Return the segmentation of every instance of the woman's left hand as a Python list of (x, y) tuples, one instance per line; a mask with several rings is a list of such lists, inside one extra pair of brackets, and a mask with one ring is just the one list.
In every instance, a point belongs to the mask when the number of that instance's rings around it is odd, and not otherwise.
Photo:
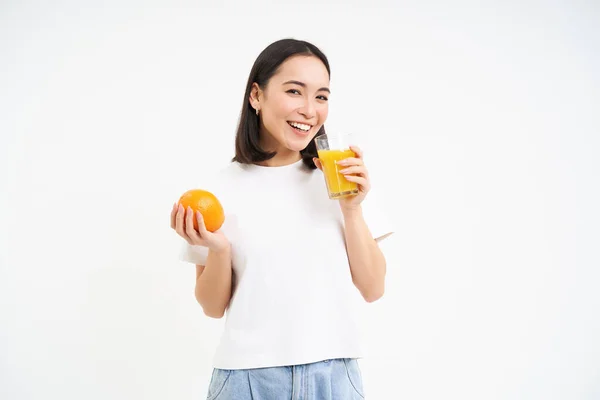
[[(350, 148), (356, 155), (356, 157), (352, 157), (336, 162), (342, 168), (338, 171), (343, 174), (348, 181), (357, 183), (359, 192), (358, 194), (339, 199), (340, 206), (343, 211), (349, 211), (359, 207), (361, 203), (365, 198), (371, 187), (368, 171), (364, 163), (363, 154), (362, 150), (356, 146), (350, 146)], [(322, 171), (322, 166), (319, 159), (315, 157), (314, 161), (316, 166)]]

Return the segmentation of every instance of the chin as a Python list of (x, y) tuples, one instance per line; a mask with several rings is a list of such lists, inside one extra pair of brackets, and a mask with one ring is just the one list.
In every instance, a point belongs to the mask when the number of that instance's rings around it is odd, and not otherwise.
[(307, 147), (310, 142), (310, 140), (301, 140), (295, 139), (297, 140), (288, 140), (286, 144), (287, 144), (287, 148), (292, 151), (299, 151), (303, 150)]

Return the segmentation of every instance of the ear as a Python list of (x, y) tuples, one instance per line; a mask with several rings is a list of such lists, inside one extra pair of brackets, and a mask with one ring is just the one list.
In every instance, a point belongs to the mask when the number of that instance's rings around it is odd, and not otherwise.
[(318, 169), (322, 171), (323, 170), (322, 165), (319, 159), (315, 157), (313, 157), (313, 161), (315, 165), (316, 165)]
[(263, 95), (262, 91), (259, 86), (255, 81), (252, 85), (250, 93), (249, 101), (251, 105), (255, 110), (258, 109), (260, 110), (260, 102), (262, 99)]

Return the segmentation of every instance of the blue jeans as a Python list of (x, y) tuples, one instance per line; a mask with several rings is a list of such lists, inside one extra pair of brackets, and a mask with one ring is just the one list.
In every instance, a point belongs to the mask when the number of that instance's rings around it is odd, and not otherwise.
[(361, 373), (356, 359), (345, 358), (324, 361), (308, 364), (291, 366), (251, 369), (232, 370), (214, 369), (208, 391), (207, 400), (363, 400), (364, 396)]

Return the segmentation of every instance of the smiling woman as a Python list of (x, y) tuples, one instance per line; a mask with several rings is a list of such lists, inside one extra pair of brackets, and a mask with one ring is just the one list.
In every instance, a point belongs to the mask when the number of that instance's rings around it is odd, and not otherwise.
[[(314, 139), (323, 134), (328, 112), (330, 69), (327, 58), (316, 46), (304, 41), (285, 39), (271, 44), (258, 56), (248, 78), (237, 134), (234, 159), (208, 183), (203, 183), (221, 202), (226, 214), (224, 225), (214, 233), (206, 230), (202, 217), (174, 205), (170, 224), (185, 241), (183, 259), (196, 265), (196, 298), (207, 316), (219, 318), (227, 314), (225, 329), (213, 362), (214, 370), (207, 398), (224, 400), (312, 398), (319, 399), (362, 399), (364, 395), (357, 359), (363, 356), (356, 311), (357, 301), (373, 302), (383, 295), (386, 261), (377, 243), (392, 232), (387, 219), (372, 213), (376, 206), (372, 201), (364, 202), (371, 186), (360, 148), (352, 146), (353, 156), (344, 160), (346, 178), (361, 189), (351, 198), (330, 200), (327, 194)], [(198, 229), (193, 228), (196, 216)]]
[(314, 134), (318, 132), (327, 118), (328, 113), (327, 94), (330, 90), (326, 88), (329, 81), (329, 73), (320, 59), (314, 56), (298, 55), (289, 58), (280, 66), (277, 73), (271, 79), (268, 86), (263, 89), (256, 82), (251, 85), (250, 104), (258, 113), (262, 113), (260, 120), (261, 146), (268, 151), (274, 151), (281, 156), (292, 157), (291, 162), (308, 145)]
[(271, 165), (276, 154), (288, 162), (296, 161), (299, 155), (304, 159), (307, 166), (314, 169), (313, 157), (317, 156), (316, 147), (310, 139), (325, 132), (323, 125), (328, 115), (328, 105), (330, 73), (329, 63), (325, 55), (315, 46), (310, 43), (302, 41), (281, 40), (270, 45), (259, 55), (250, 73), (244, 96), (240, 122), (236, 137), (236, 154), (233, 160), (243, 163), (260, 163), (264, 165)]

